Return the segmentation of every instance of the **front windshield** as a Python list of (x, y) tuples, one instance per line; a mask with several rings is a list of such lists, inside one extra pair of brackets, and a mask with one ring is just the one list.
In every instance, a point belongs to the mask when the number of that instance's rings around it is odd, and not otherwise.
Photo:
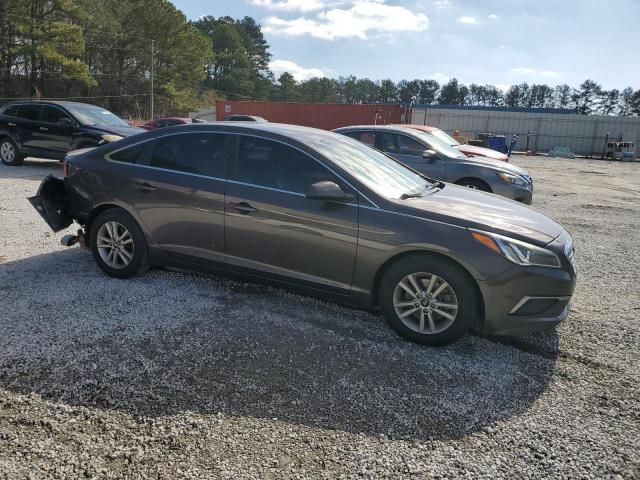
[(358, 141), (346, 137), (330, 138), (315, 135), (307, 139), (307, 143), (376, 193), (386, 198), (400, 198), (404, 195), (411, 192), (418, 192), (424, 190), (428, 183), (425, 179), (382, 153)]
[(439, 129), (435, 129), (428, 132), (433, 136), (442, 142), (454, 147), (461, 145), (456, 139), (449, 135), (445, 132)]
[(129, 126), (128, 123), (123, 120), (111, 112), (105, 109), (96, 106), (90, 105), (74, 104), (76, 105), (64, 105), (71, 113), (82, 125), (87, 126)]
[(416, 130), (411, 132), (414, 135), (420, 139), (420, 140), (438, 153), (447, 157), (452, 158), (466, 158), (463, 154), (453, 147), (447, 143), (440, 140), (431, 134)]

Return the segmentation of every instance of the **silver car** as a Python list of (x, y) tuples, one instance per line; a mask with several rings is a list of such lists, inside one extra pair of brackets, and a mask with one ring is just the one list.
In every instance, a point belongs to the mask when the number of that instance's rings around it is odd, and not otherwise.
[(508, 163), (479, 157), (468, 157), (459, 151), (427, 134), (411, 128), (395, 126), (373, 126), (369, 125), (339, 128), (334, 131), (360, 141), (383, 152), (428, 177), (500, 195), (529, 205), (532, 201), (533, 187), (532, 178), (525, 169)]

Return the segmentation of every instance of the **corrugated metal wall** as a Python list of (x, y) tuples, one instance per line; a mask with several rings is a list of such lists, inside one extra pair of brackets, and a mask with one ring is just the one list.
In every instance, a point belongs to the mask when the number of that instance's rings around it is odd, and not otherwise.
[(527, 143), (527, 132), (531, 133), (529, 148), (537, 151), (546, 152), (557, 146), (569, 147), (574, 153), (591, 156), (602, 156), (606, 136), (608, 131), (610, 140), (616, 140), (621, 135), (625, 141), (634, 141), (637, 154), (640, 141), (640, 117), (623, 117), (568, 114), (467, 110), (428, 108), (414, 108), (412, 115), (412, 123), (435, 126), (451, 133), (456, 129), (466, 135), (475, 137), (477, 133), (487, 132), (506, 135), (508, 144), (514, 134), (520, 135), (515, 149), (525, 150)]
[(401, 123), (404, 109), (398, 105), (371, 105), (327, 104), (233, 101), (217, 101), (216, 106), (216, 120), (222, 120), (225, 116), (233, 114), (244, 114), (261, 116), (271, 122), (294, 124), (329, 130), (344, 126), (363, 124), (374, 124), (378, 115), (377, 123)]

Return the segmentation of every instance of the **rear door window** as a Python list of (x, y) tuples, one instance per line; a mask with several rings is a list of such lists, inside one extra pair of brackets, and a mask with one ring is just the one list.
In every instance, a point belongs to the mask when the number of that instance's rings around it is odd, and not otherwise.
[(332, 181), (341, 184), (339, 180), (331, 171), (309, 156), (296, 149), (281, 143), (256, 137), (241, 136), (239, 142), (238, 159), (231, 178), (245, 183), (297, 193), (305, 194), (311, 184), (321, 181)]
[(6, 116), (16, 117), (19, 106), (20, 105), (11, 105), (4, 110), (2, 114)]
[(385, 132), (375, 132), (375, 148), (381, 151), (388, 153), (398, 153), (397, 146), (395, 140), (395, 135)]
[(126, 148), (115, 152), (109, 155), (109, 158), (116, 161), (133, 164), (138, 163), (142, 163), (147, 143), (143, 143)]
[(228, 150), (226, 146), (229, 136), (224, 134), (204, 133), (189, 133), (172, 135), (158, 139), (153, 146), (149, 161), (149, 166), (170, 170), (218, 178), (226, 178), (228, 157)]
[(24, 104), (19, 107), (17, 114), (18, 118), (31, 121), (40, 121), (40, 116), (41, 106), (33, 104)]

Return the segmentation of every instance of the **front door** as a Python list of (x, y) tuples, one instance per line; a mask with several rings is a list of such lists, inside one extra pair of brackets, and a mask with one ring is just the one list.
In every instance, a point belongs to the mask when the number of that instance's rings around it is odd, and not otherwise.
[(429, 149), (429, 146), (422, 144), (417, 140), (409, 136), (400, 134), (393, 134), (394, 140), (395, 152), (389, 152), (392, 156), (406, 165), (427, 176), (435, 179), (444, 180), (444, 173), (445, 161), (438, 155), (431, 158), (424, 158), (423, 154), (425, 150)]
[[(71, 148), (74, 127), (72, 125), (76, 123), (61, 109), (53, 105), (43, 105), (41, 117), (40, 133), (45, 149), (57, 158), (64, 158), (64, 156)], [(72, 122), (71, 125), (65, 126), (60, 124), (61, 119), (66, 119)]]
[(339, 293), (347, 293), (351, 286), (356, 253), (358, 230), (358, 208), (356, 204), (334, 203), (307, 199), (305, 194), (310, 184), (326, 180), (335, 181), (348, 193), (357, 193), (321, 163), (307, 154), (291, 146), (268, 139), (242, 135), (238, 139), (237, 155), (231, 166), (226, 195), (226, 223), (225, 232), (226, 260), (229, 266), (250, 270), (258, 274), (282, 280), (293, 278), (299, 283)]
[[(128, 176), (134, 176), (130, 200), (153, 239), (167, 256), (180, 261), (202, 263), (203, 259), (217, 264), (224, 262), (224, 202), (226, 178), (228, 165), (228, 140), (234, 138), (222, 133), (182, 133), (161, 137), (153, 143), (142, 165)], [(119, 161), (117, 153), (110, 156), (114, 161)]]

